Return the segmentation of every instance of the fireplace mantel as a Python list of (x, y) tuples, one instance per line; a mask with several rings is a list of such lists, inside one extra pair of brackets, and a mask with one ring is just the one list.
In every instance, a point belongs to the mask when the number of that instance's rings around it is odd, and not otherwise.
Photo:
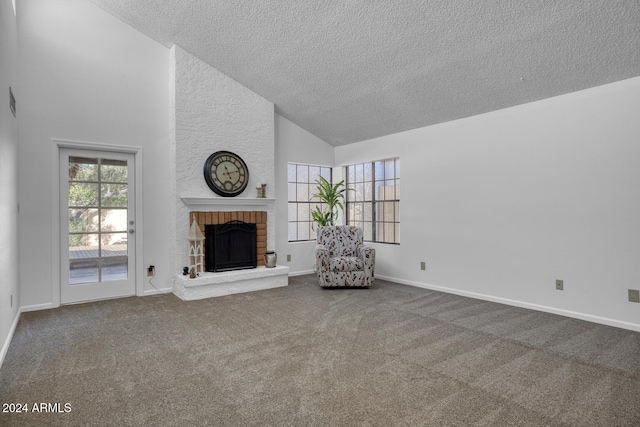
[(244, 209), (251, 206), (260, 208), (273, 207), (275, 203), (276, 199), (270, 198), (249, 198), (227, 197), (182, 197), (181, 200), (188, 206), (192, 208), (197, 207), (206, 207), (210, 208), (219, 207), (241, 207)]

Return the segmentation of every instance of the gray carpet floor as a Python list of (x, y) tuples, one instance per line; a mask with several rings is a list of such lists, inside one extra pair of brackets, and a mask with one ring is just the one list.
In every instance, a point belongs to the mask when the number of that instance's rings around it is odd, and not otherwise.
[[(0, 413), (0, 426), (78, 425), (151, 426), (460, 426), (467, 425), (576, 426), (640, 426), (640, 333), (559, 316), (377, 280), (373, 289), (319, 289), (313, 276), (290, 277), (288, 287), (184, 303), (172, 295), (95, 302), (23, 314), (0, 372), (0, 404), (27, 404), (28, 413)], [(33, 404), (49, 403), (50, 412), (33, 412)]]

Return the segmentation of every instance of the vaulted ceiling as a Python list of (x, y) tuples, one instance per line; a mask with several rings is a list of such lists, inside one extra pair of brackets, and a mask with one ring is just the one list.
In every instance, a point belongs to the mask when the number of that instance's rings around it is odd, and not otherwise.
[(489, 1), (467, 0), (243, 0), (89, 0), (108, 12), (167, 47), (176, 44), (275, 104), (278, 113), (331, 144), (337, 146), (500, 109), (629, 78), (640, 75), (640, 0), (501, 0)]

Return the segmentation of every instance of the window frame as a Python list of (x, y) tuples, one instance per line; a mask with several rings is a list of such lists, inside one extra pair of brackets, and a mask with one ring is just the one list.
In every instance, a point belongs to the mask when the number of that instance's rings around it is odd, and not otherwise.
[[(324, 203), (312, 200), (315, 193), (315, 181), (320, 175), (332, 183), (333, 169), (331, 166), (292, 162), (287, 162), (287, 177), (288, 197), (287, 202), (288, 210), (287, 214), (288, 226), (288, 230), (287, 239), (288, 243), (315, 241), (316, 237), (315, 227), (312, 219), (311, 212), (318, 206), (324, 205)], [(295, 166), (296, 175), (293, 181), (291, 168)], [(304, 170), (301, 177), (299, 174), (306, 168), (307, 172), (305, 177)], [(292, 220), (292, 213), (295, 213), (295, 220)], [(312, 170), (318, 168), (317, 174)], [(295, 234), (295, 239), (291, 239), (293, 234)], [(292, 193), (292, 186), (296, 187)], [(305, 201), (304, 195), (307, 196)]]
[(364, 233), (364, 240), (369, 242), (400, 245), (400, 157), (383, 159), (354, 164), (345, 166), (345, 180), (347, 188), (354, 189), (347, 192), (345, 211), (347, 224), (363, 227)]

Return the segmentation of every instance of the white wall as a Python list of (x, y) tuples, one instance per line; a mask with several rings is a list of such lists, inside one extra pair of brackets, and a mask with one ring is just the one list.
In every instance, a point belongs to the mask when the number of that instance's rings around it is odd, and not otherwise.
[[(156, 276), (153, 283), (159, 287), (171, 286), (169, 242), (170, 214), (168, 194), (170, 183), (167, 173), (169, 166), (169, 50), (138, 32), (85, 0), (31, 0), (17, 3), (20, 83), (20, 141), (19, 164), (20, 236), (21, 306), (31, 309), (49, 307), (56, 299), (52, 285), (55, 258), (52, 252), (53, 233), (58, 232), (52, 222), (52, 206), (57, 195), (52, 193), (54, 146), (51, 139), (71, 140), (136, 147), (142, 147), (143, 173), (143, 222), (136, 228), (144, 234), (143, 265), (156, 265)], [(145, 282), (145, 293), (154, 291), (149, 283)]]
[[(420, 286), (444, 288), (449, 291), (528, 306), (624, 327), (640, 330), (640, 304), (627, 302), (627, 288), (640, 289), (640, 128), (640, 77), (616, 83), (470, 118), (396, 134), (336, 149), (336, 164), (344, 165), (368, 160), (399, 156), (401, 163), (401, 242), (399, 246), (377, 244), (377, 274)], [(564, 291), (555, 291), (555, 279), (564, 279)], [(426, 261), (427, 271), (420, 271), (420, 261)]]
[[(287, 163), (296, 163), (329, 166), (334, 166), (334, 148), (325, 142), (276, 113), (275, 119), (276, 163), (275, 171), (277, 187), (276, 192), (277, 196), (276, 209), (277, 224), (276, 251), (278, 255), (278, 264), (289, 266), (291, 275), (312, 272), (315, 261), (314, 254), (315, 242), (299, 242), (289, 243), (287, 234), (288, 224), (287, 218), (288, 214), (287, 202), (288, 198), (287, 173)], [(287, 263), (287, 255), (291, 255), (291, 261)]]
[(171, 48), (171, 86), (172, 124), (171, 139), (172, 149), (175, 153), (175, 184), (176, 190), (175, 208), (176, 216), (173, 228), (175, 232), (175, 250), (171, 251), (174, 256), (174, 274), (179, 274), (188, 263), (188, 250), (189, 210), (232, 211), (258, 210), (267, 212), (267, 246), (272, 249), (275, 238), (276, 228), (273, 205), (255, 209), (244, 206), (187, 206), (180, 198), (189, 197), (231, 200), (214, 194), (204, 180), (203, 167), (208, 156), (217, 151), (224, 150), (232, 151), (244, 160), (249, 170), (249, 183), (243, 193), (233, 199), (256, 199), (256, 182), (267, 182), (267, 198), (275, 198), (274, 155), (274, 105), (178, 46)]
[(12, 115), (8, 105), (8, 95), (10, 86), (18, 103), (20, 99), (20, 92), (18, 87), (17, 68), (17, 37), (16, 20), (11, 1), (0, 1), (0, 94), (0, 167), (0, 241), (2, 245), (0, 252), (0, 270), (2, 274), (0, 281), (0, 366), (8, 348), (10, 337), (18, 319), (19, 296), (18, 241), (17, 233), (18, 223), (18, 119)]

